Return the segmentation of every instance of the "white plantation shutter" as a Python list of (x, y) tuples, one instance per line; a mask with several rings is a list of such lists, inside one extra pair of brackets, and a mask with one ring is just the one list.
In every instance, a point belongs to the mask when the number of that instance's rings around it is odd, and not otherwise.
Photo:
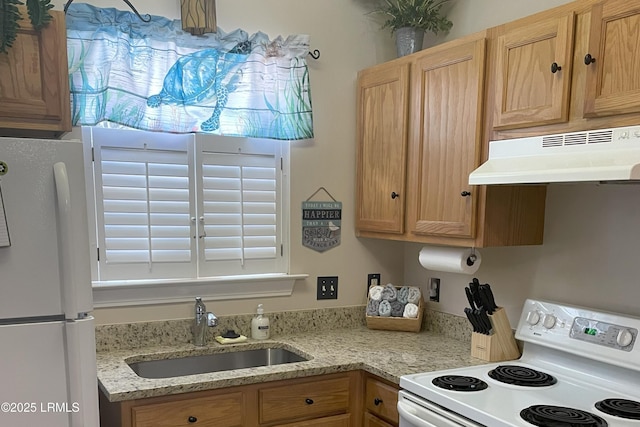
[(105, 283), (112, 281), (183, 279), (187, 281), (212, 277), (286, 273), (288, 254), (283, 249), (283, 241), (288, 235), (283, 223), (283, 213), (288, 207), (283, 201), (283, 194), (288, 194), (288, 187), (283, 178), (282, 143), (278, 141), (257, 140), (206, 135), (179, 135), (93, 127), (89, 132), (94, 151), (94, 190), (97, 245), (100, 253), (95, 280)]
[(93, 128), (98, 246), (100, 250), (99, 269), (100, 280), (156, 279), (190, 277), (195, 267), (196, 261), (194, 254), (195, 246), (192, 230), (196, 228), (191, 219), (195, 213), (193, 208), (192, 147), (192, 136), (153, 134), (137, 131)]
[(263, 273), (282, 272), (283, 267), (280, 247), (282, 243), (280, 221), (282, 206), (281, 196), (282, 176), (277, 142), (239, 138), (228, 139), (223, 143), (214, 140), (210, 142), (199, 136), (197, 154), (199, 161), (198, 181), (202, 196), (199, 200), (198, 211), (202, 213), (199, 219), (204, 230), (199, 240), (200, 276)]

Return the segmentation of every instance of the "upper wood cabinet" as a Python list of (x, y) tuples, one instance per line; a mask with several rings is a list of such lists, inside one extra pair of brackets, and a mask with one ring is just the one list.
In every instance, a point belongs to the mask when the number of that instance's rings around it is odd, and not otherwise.
[(357, 206), (356, 227), (361, 230), (400, 234), (404, 232), (404, 210), (406, 196), (405, 188), (409, 85), (409, 63), (397, 63), (393, 62), (361, 71), (358, 76), (357, 120), (359, 124), (357, 128), (359, 142), (357, 152), (357, 181), (356, 192)]
[(496, 101), (494, 107), (494, 128), (503, 129), (566, 122), (569, 116), (569, 104), (575, 17), (573, 12), (561, 16), (552, 18), (507, 30), (497, 37), (495, 59)]
[(40, 31), (35, 31), (32, 27), (25, 7), (20, 7), (23, 19), (19, 21), (19, 28), (16, 39), (7, 54), (0, 54), (0, 136), (45, 137), (58, 137), (71, 130), (70, 103), (66, 41), (66, 29), (63, 11), (50, 11), (54, 19)]
[[(545, 188), (540, 186), (524, 187), (501, 186), (497, 187), (468, 186), (468, 175), (480, 164), (486, 150), (484, 96), (486, 60), (486, 33), (480, 32), (362, 71), (358, 80), (358, 123), (356, 232), (358, 236), (456, 246), (504, 246), (542, 243)], [(406, 191), (395, 190), (403, 187), (406, 175)]]
[(636, 125), (640, 122), (640, 29), (640, 3), (623, 0), (579, 0), (489, 29), (491, 54), (489, 63), (487, 100), (494, 113), (489, 117), (490, 139), (500, 139)]
[(480, 163), (483, 122), (483, 96), (485, 65), (485, 39), (481, 38), (462, 44), (426, 52), (412, 63), (412, 119), (409, 149), (408, 206), (408, 221), (410, 232), (416, 235), (432, 235), (473, 238), (475, 234), (478, 192), (468, 185), (468, 176)]
[(591, 27), (588, 51), (585, 55), (584, 61), (587, 68), (586, 85), (588, 89), (585, 95), (584, 112), (585, 117), (597, 117), (640, 112), (640, 2), (624, 0), (611, 0), (594, 5), (591, 14)]

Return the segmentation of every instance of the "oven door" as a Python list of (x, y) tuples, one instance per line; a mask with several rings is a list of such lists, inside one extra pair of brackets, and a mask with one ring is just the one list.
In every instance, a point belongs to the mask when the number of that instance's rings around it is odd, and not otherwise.
[(399, 414), (399, 427), (481, 427), (482, 425), (471, 421), (432, 403), (402, 390), (400, 390), (397, 406)]

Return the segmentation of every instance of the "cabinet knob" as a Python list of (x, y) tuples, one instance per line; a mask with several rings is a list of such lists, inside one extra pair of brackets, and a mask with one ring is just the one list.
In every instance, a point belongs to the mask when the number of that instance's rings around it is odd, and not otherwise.
[(468, 191), (462, 191), (461, 194), (462, 197), (467, 197), (471, 195), (472, 194)]
[(374, 404), (375, 406), (379, 406), (382, 402), (383, 404), (383, 400), (377, 397), (375, 398), (374, 399)]
[(597, 60), (589, 54), (586, 54), (584, 58), (584, 61), (585, 65), (589, 65), (595, 62)]
[(188, 418), (188, 422), (190, 423), (194, 423), (197, 422), (197, 418), (193, 416), (189, 416)]
[(306, 398), (305, 401), (306, 404), (310, 405), (314, 403), (314, 401), (312, 399), (308, 398)]
[(395, 198), (399, 197), (399, 194), (395, 192), (392, 192), (391, 194), (391, 198), (393, 199), (397, 199)]
[(561, 66), (560, 66), (555, 62), (551, 64), (551, 72), (555, 74), (557, 72), (563, 69), (562, 68)]

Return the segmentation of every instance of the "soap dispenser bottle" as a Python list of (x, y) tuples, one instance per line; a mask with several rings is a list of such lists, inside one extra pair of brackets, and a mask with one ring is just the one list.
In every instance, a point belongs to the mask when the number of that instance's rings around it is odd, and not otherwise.
[(268, 339), (270, 334), (269, 325), (269, 321), (268, 317), (264, 316), (264, 312), (263, 305), (259, 304), (257, 307), (257, 315), (252, 319), (251, 324), (251, 334), (252, 338), (257, 340)]

